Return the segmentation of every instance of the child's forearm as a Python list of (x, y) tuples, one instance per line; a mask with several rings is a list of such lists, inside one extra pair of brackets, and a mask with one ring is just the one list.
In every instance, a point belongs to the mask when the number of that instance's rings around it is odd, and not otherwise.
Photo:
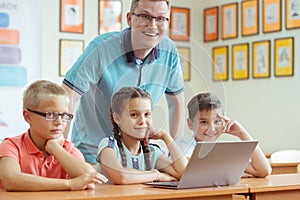
[(254, 173), (253, 174), (258, 177), (265, 177), (271, 174), (272, 170), (271, 166), (263, 152), (259, 146), (257, 146), (251, 158), (251, 164), (254, 171)]
[(80, 159), (79, 159), (72, 155), (64, 149), (57, 143), (54, 144), (51, 144), (54, 146), (50, 147), (51, 149), (51, 154), (56, 157), (56, 158), (62, 166), (63, 168), (71, 178), (77, 177), (85, 173), (88, 173), (96, 171), (95, 170), (91, 165)]
[(22, 173), (15, 177), (6, 178), (6, 180), (2, 180), (3, 186), (7, 191), (37, 191), (56, 190), (70, 190), (70, 185), (69, 180), (65, 179), (55, 179), (37, 176), (29, 174), (26, 174)]
[(181, 150), (176, 143), (172, 137), (168, 134), (166, 134), (164, 138), (165, 143), (169, 150), (170, 154), (171, 157), (173, 162), (172, 164), (174, 169), (177, 173), (176, 179), (180, 179), (183, 172), (186, 166), (188, 161), (186, 157), (182, 152)]
[[(265, 177), (271, 174), (272, 170), (270, 165), (265, 155), (259, 146), (258, 144), (254, 151), (251, 158), (251, 168), (249, 169), (249, 173), (255, 176), (260, 177)], [(239, 133), (239, 138), (242, 140), (253, 140), (253, 139), (249, 132), (244, 129), (243, 128), (240, 134)]]

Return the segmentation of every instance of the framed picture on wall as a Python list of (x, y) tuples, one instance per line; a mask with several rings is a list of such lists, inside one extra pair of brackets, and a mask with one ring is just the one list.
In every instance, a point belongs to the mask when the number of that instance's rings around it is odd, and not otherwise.
[(222, 39), (226, 39), (235, 38), (238, 36), (238, 17), (237, 19), (238, 13), (238, 5), (237, 3), (234, 3), (230, 4), (222, 5)]
[(264, 0), (263, 3), (263, 32), (265, 33), (279, 31), (281, 30), (281, 0)]
[(220, 46), (218, 47), (214, 47), (212, 51), (213, 65), (213, 80), (216, 81), (223, 81), (228, 80), (228, 46)]
[(285, 9), (286, 7), (286, 29), (300, 28), (300, 0), (286, 0)]
[(218, 12), (219, 8), (217, 7), (211, 7), (213, 8), (208, 8), (204, 9), (204, 29), (204, 42), (213, 41), (218, 40)]
[(238, 44), (232, 45), (232, 79), (235, 80), (248, 79), (249, 77), (249, 44), (247, 43), (243, 43), (245, 44)]
[(288, 37), (290, 38), (285, 38), (275, 39), (275, 48), (274, 52), (275, 54), (274, 58), (275, 68), (274, 72), (275, 76), (292, 76), (293, 74), (294, 68), (293, 64), (294, 66), (293, 58), (294, 60), (294, 46), (293, 48), (294, 42), (294, 38), (292, 37)]
[(174, 40), (185, 41), (189, 41), (190, 33), (190, 10), (189, 8), (171, 7), (170, 26), (170, 38)]
[(258, 0), (250, 0), (246, 1), (242, 1), (242, 5), (241, 9), (242, 9), (241, 15), (242, 14), (241, 20), (242, 18), (241, 24), (242, 22), (242, 36), (253, 35), (258, 34), (259, 30), (259, 24), (258, 26), (259, 21), (258, 20), (259, 16), (258, 11)]
[(60, 0), (60, 31), (63, 32), (79, 33), (83, 33), (84, 27), (84, 0)]
[(183, 77), (185, 81), (190, 81), (191, 70), (190, 67), (190, 48), (188, 47), (177, 47), (180, 59), (181, 68), (182, 68)]
[(59, 59), (60, 57), (59, 66), (59, 76), (65, 76), (66, 72), (70, 69), (75, 62), (82, 53), (84, 48), (84, 41), (82, 40), (74, 40), (60, 39), (59, 44)]
[(268, 40), (264, 40), (266, 41), (259, 41), (253, 42), (252, 47), (252, 77), (255, 78), (265, 78), (270, 77), (270, 41)]
[(98, 5), (99, 7), (98, 12), (98, 23), (99, 31), (98, 29), (99, 34), (115, 31), (120, 31), (122, 27), (121, 26), (122, 5), (122, 4), (120, 0), (99, 0)]

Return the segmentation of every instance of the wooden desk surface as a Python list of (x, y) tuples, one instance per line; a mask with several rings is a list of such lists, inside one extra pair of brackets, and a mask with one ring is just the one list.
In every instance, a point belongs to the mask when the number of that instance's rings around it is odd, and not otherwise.
[(272, 168), (272, 174), (280, 174), (293, 173), (297, 173), (297, 168), (300, 163), (298, 162), (277, 162), (273, 161), (270, 159), (268, 159), (270, 164)]
[(117, 200), (122, 199), (133, 200), (144, 199), (142, 200), (157, 199), (183, 199), (216, 200), (228, 200), (245, 199), (241, 194), (250, 194), (251, 198), (246, 199), (265, 200), (283, 199), (298, 200), (300, 196), (300, 173), (296, 173), (294, 174), (281, 174), (271, 175), (266, 178), (243, 178), (238, 184), (233, 186), (217, 187), (202, 188), (178, 190), (154, 188), (151, 186), (141, 184), (131, 185), (113, 185), (107, 184), (101, 185), (97, 185), (95, 190), (73, 191), (34, 192), (7, 192), (3, 190), (0, 190), (0, 200), (34, 200), (41, 199), (45, 200), (60, 199), (91, 200), (95, 199), (106, 200)]
[(300, 173), (295, 173), (293, 174), (280, 174), (270, 175), (269, 177), (265, 178), (256, 178), (242, 179), (239, 184), (247, 184), (249, 188), (249, 191), (252, 195), (252, 199), (259, 200), (283, 199), (296, 200), (298, 200), (300, 196)]
[(103, 185), (97, 185), (95, 190), (75, 191), (64, 191), (42, 192), (7, 192), (0, 189), (0, 200), (15, 200), (19, 199), (26, 200), (44, 199), (42, 200), (55, 199), (82, 199), (87, 200), (94, 199), (98, 199), (105, 200), (103, 199), (115, 200), (126, 199), (131, 200), (144, 199), (142, 200), (151, 199), (195, 199), (216, 200), (214, 199), (223, 200), (232, 200), (233, 194), (242, 193), (247, 193), (249, 188), (242, 184), (238, 184), (233, 186), (228, 186), (217, 188), (202, 188), (190, 189), (178, 190), (155, 188), (154, 187), (141, 184), (133, 185), (115, 185), (105, 184)]

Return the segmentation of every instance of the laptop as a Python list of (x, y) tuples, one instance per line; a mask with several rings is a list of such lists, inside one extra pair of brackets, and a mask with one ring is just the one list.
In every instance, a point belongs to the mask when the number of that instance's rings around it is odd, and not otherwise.
[(180, 189), (194, 188), (205, 187), (216, 187), (233, 185), (238, 183), (242, 176), (252, 155), (252, 154), (258, 143), (258, 141), (218, 141), (216, 142), (198, 142), (196, 145), (192, 155), (186, 168), (180, 180), (179, 181), (163, 182), (155, 182), (147, 183), (147, 185), (151, 185), (155, 187), (165, 188)]

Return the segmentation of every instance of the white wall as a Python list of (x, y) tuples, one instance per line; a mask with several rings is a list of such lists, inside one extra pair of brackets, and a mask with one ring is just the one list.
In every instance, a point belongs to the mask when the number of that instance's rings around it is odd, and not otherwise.
[[(285, 148), (295, 148), (299, 149), (300, 133), (298, 129), (300, 122), (300, 117), (297, 116), (300, 110), (298, 103), (300, 100), (299, 84), (300, 86), (300, 76), (298, 68), (300, 60), (297, 56), (299, 52), (300, 29), (290, 30), (285, 30), (284, 20), (282, 20), (282, 31), (274, 33), (263, 34), (261, 19), (259, 26), (259, 35), (254, 36), (242, 37), (239, 31), (239, 38), (224, 41), (220, 39), (215, 42), (203, 43), (203, 8), (230, 3), (237, 2), (230, 0), (208, 0), (204, 1), (186, 0), (171, 0), (173, 6), (184, 7), (190, 8), (191, 14), (191, 36), (189, 42), (175, 42), (180, 46), (186, 46), (191, 48), (191, 81), (185, 83), (185, 92), (186, 102), (195, 94), (199, 92), (211, 91), (217, 94), (225, 104), (227, 116), (240, 121), (252, 134), (254, 138), (260, 140), (260, 144), (265, 152), (270, 152)], [(250, 59), (251, 57), (251, 45), (253, 41), (270, 39), (272, 48), (274, 43), (274, 38), (293, 36), (295, 49), (294, 68), (294, 76), (290, 77), (274, 77), (273, 68), (271, 71), (271, 77), (266, 79), (252, 79), (250, 74), (249, 80), (237, 81), (233, 81), (230, 74), (229, 80), (224, 82), (212, 82), (212, 72), (211, 51), (212, 47), (222, 45), (229, 45), (229, 52), (231, 52), (231, 44), (250, 42)], [(59, 1), (43, 1), (43, 23), (42, 77), (56, 81), (60, 83), (63, 78), (58, 76), (59, 62), (59, 39), (83, 39), (86, 46), (90, 40), (97, 35), (97, 16), (98, 0), (85, 0), (85, 11), (84, 34), (77, 34), (63, 33), (59, 32)], [(127, 26), (125, 18), (125, 14), (129, 8), (129, 0), (123, 0), (123, 16), (122, 20), (123, 28)], [(161, 104), (161, 110), (166, 110), (163, 98)], [(271, 59), (271, 65), (273, 65), (273, 56)], [(258, 7), (262, 10), (262, 4)], [(239, 2), (239, 13), (240, 11), (240, 0)], [(191, 133), (187, 129), (186, 133)]]
[[(250, 78), (247, 80), (233, 81), (231, 78), (231, 69), (229, 72), (229, 80), (222, 83), (216, 82), (212, 82), (212, 67), (211, 60), (207, 55), (198, 53), (198, 50), (192, 49), (192, 62), (195, 71), (199, 70), (205, 78), (210, 90), (215, 92), (221, 96), (226, 105), (226, 112), (229, 117), (239, 120), (252, 134), (254, 138), (260, 140), (260, 144), (265, 152), (271, 152), (279, 149), (288, 148), (295, 148), (300, 149), (299, 141), (300, 137), (298, 125), (300, 123), (300, 119), (297, 115), (300, 110), (299, 102), (300, 98), (300, 93), (299, 86), (300, 82), (299, 65), (299, 51), (300, 29), (289, 30), (285, 30), (285, 22), (282, 18), (282, 31), (274, 33), (262, 34), (262, 1), (259, 1), (260, 18), (259, 27), (259, 34), (254, 36), (241, 37), (240, 29), (241, 25), (239, 20), (239, 38), (228, 40), (219, 40), (215, 42), (203, 43), (203, 29), (203, 8), (215, 6), (219, 6), (219, 11), (222, 4), (233, 3), (238, 1), (226, 0), (218, 1), (216, 0), (202, 1), (200, 7), (191, 1), (183, 1), (177, 0), (176, 3), (183, 2), (179, 5), (192, 5), (191, 10), (193, 16), (191, 21), (192, 33), (191, 37), (207, 50), (208, 54), (211, 55), (211, 51), (214, 46), (228, 45), (231, 53), (231, 44), (249, 43), (250, 47), (250, 65), (251, 67), (252, 41), (271, 40), (271, 77), (264, 79), (252, 79), (250, 66)], [(294, 76), (290, 77), (274, 77), (273, 62), (274, 58), (273, 55), (274, 39), (283, 37), (294, 37)], [(282, 2), (282, 17), (285, 16), (284, 4), (284, 0)], [(241, 2), (239, 0), (239, 15), (238, 19), (241, 20), (240, 9)], [(196, 84), (193, 80), (192, 84), (196, 89)], [(225, 87), (222, 95), (222, 87)]]

